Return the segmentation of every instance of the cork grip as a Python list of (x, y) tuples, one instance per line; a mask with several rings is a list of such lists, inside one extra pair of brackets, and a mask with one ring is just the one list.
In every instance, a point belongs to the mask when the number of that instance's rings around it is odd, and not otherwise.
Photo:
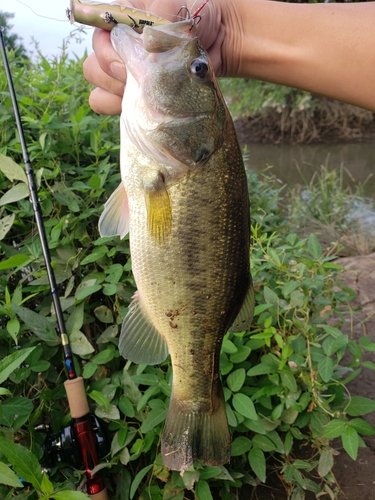
[[(66, 390), (70, 411), (72, 418), (80, 418), (88, 414), (90, 410), (88, 405), (83, 379), (82, 377), (77, 377), (76, 379), (64, 381), (64, 385)], [(97, 499), (101, 500), (101, 496)]]
[(91, 495), (89, 495), (89, 498), (92, 500), (109, 500), (108, 493), (107, 495), (107, 490), (105, 487), (105, 489), (98, 493)]

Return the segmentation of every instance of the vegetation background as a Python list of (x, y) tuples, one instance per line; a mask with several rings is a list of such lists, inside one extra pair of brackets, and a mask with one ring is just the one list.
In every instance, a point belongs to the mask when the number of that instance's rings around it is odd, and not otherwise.
[[(252, 202), (252, 272), (255, 284), (257, 305), (251, 331), (225, 336), (221, 357), (221, 373), (224, 384), (228, 418), (233, 435), (232, 460), (228, 466), (206, 467), (198, 462), (181, 476), (164, 468), (160, 454), (160, 436), (170, 397), (171, 368), (168, 361), (156, 367), (134, 365), (120, 358), (117, 349), (119, 329), (135, 290), (127, 239), (99, 238), (97, 223), (104, 202), (118, 185), (119, 120), (94, 114), (88, 106), (89, 87), (82, 75), (82, 60), (69, 60), (65, 52), (49, 61), (40, 52), (36, 61), (29, 60), (17, 36), (10, 33), (8, 13), (1, 14), (9, 44), (9, 57), (29, 151), (33, 165), (54, 268), (77, 373), (84, 377), (92, 412), (105, 423), (108, 446), (97, 469), (105, 479), (111, 499), (209, 499), (264, 498), (261, 486), (269, 484), (269, 475), (276, 472), (285, 488), (285, 498), (293, 500), (324, 497), (337, 498), (339, 487), (332, 472), (338, 440), (354, 461), (365, 436), (374, 435), (375, 429), (361, 417), (375, 410), (374, 400), (349, 394), (347, 386), (364, 368), (374, 370), (372, 361), (362, 361), (363, 353), (375, 351), (375, 345), (367, 335), (357, 340), (342, 331), (354, 294), (341, 280), (341, 267), (334, 262), (343, 245), (319, 240), (315, 234), (304, 235), (294, 221), (292, 208), (296, 203), (272, 176), (249, 174), (249, 189)], [(0, 74), (0, 498), (75, 500), (85, 499), (83, 467), (74, 453), (57, 451), (56, 443), (70, 420), (63, 384), (66, 376), (39, 238), (35, 225), (12, 108), (4, 71)], [(294, 108), (313, 113), (317, 106), (314, 96), (257, 82), (223, 81), (223, 88), (229, 101), (240, 89), (246, 100), (232, 103), (242, 114), (263, 114), (266, 103), (290, 117)], [(345, 189), (338, 175), (322, 170), (318, 182), (308, 187), (309, 216), (320, 222), (327, 214), (321, 199), (337, 209), (331, 223), (343, 231), (348, 211), (362, 194)]]

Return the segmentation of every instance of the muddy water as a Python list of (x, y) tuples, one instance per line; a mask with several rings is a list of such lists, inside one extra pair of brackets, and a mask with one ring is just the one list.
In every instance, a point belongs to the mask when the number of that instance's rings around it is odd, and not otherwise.
[[(291, 186), (297, 183), (301, 184), (305, 183), (301, 176), (308, 182), (321, 165), (327, 165), (329, 169), (339, 169), (341, 165), (350, 173), (345, 176), (348, 183), (351, 175), (356, 183), (367, 181), (363, 190), (366, 196), (374, 197), (375, 189), (375, 143), (354, 144), (329, 144), (307, 145), (284, 145), (262, 144), (247, 144), (246, 163), (247, 168), (252, 171), (261, 171), (271, 164), (274, 168), (270, 171), (283, 182)], [(246, 146), (243, 139), (242, 147)]]

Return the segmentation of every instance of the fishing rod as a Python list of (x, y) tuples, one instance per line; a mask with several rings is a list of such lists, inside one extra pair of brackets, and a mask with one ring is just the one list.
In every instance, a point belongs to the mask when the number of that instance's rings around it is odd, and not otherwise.
[(94, 431), (85, 389), (82, 377), (78, 377), (74, 368), (72, 354), (67, 333), (60, 300), (57, 291), (57, 287), (54, 273), (51, 263), (51, 258), (40, 205), (33, 171), (25, 139), (12, 77), (6, 51), (3, 30), (0, 26), (0, 35), (1, 49), (9, 89), (22, 150), (22, 154), (34, 213), (40, 239), (57, 321), (57, 332), (60, 337), (63, 349), (65, 364), (67, 370), (68, 378), (64, 383), (71, 415), (73, 429), (80, 451), (81, 458), (85, 468), (86, 475), (87, 493), (92, 500), (109, 500), (103, 478), (97, 473), (92, 476), (92, 471), (99, 462), (96, 436)]

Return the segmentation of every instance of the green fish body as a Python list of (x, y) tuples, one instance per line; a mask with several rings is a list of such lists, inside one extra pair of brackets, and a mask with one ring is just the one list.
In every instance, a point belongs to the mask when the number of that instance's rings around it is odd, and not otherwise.
[(137, 291), (123, 324), (119, 344), (121, 355), (135, 363), (156, 364), (162, 362), (170, 353), (173, 371), (172, 395), (162, 438), (162, 453), (165, 465), (171, 469), (183, 471), (197, 459), (208, 465), (219, 465), (230, 461), (231, 442), (219, 372), (219, 356), (223, 337), (227, 331), (242, 331), (249, 327), (253, 313), (254, 301), (249, 262), (249, 239), (250, 213), (246, 175), (232, 120), (218, 86), (207, 54), (199, 43), (192, 20), (156, 27), (145, 27), (141, 35), (124, 25), (117, 25), (111, 33), (113, 45), (126, 64), (128, 73), (121, 120), (121, 184), (106, 204), (99, 225), (101, 235), (129, 234), (133, 270)]

